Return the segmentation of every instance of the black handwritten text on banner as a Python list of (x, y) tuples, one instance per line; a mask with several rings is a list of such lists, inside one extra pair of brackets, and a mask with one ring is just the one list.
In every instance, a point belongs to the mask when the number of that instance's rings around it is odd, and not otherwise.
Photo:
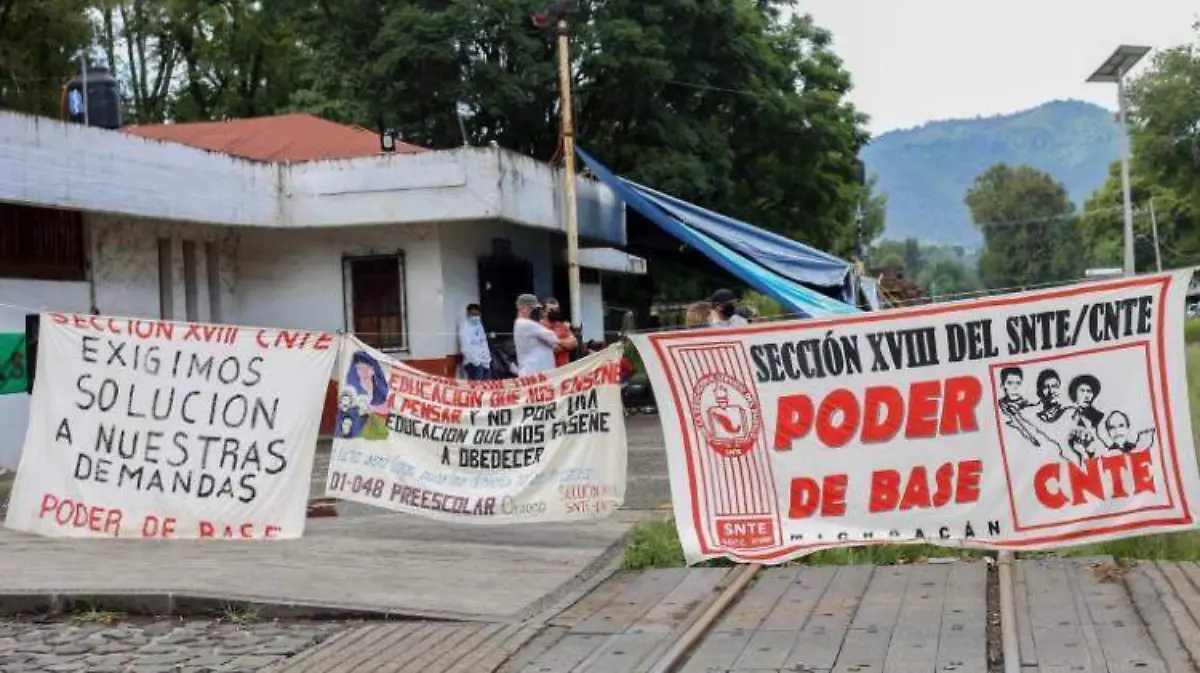
[(471, 382), (430, 376), (374, 350), (352, 337), (344, 341), (338, 369), (339, 391), (335, 436), (326, 495), (395, 510), (464, 523), (491, 524), (590, 519), (607, 516), (624, 501), (626, 442), (619, 380), (621, 349), (619, 345), (546, 374), (523, 379)]
[(81, 315), (45, 314), (41, 320), (36, 381), (28, 431), (6, 521), (9, 528), (50, 536), (79, 537), (198, 538), (266, 539), (302, 536), (313, 457), (326, 386), (338, 348), (333, 334)]
[(1049, 291), (829, 319), (757, 325), (750, 327), (635, 336), (658, 399), (667, 444), (677, 525), (689, 561), (725, 556), (746, 561), (774, 563), (833, 546), (917, 542), (999, 549), (1040, 549), (1194, 527), (1198, 478), (1188, 412), (1182, 322), (1190, 271), (1086, 284)]

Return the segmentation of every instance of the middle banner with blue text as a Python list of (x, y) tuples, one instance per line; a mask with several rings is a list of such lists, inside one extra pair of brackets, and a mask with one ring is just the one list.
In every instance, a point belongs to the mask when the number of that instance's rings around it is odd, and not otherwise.
[(328, 496), (454, 522), (488, 524), (585, 520), (607, 516), (624, 502), (627, 445), (620, 391), (620, 345), (545, 374), (518, 379), (472, 382), (428, 375), (382, 353), (352, 337), (345, 338), (340, 352), (338, 410), (326, 492)]

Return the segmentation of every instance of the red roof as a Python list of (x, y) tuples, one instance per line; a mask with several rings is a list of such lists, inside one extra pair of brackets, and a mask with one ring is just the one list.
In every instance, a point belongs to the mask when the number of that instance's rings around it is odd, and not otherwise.
[[(268, 162), (298, 162), (325, 159), (344, 159), (381, 155), (379, 134), (356, 126), (340, 124), (309, 114), (302, 113), (225, 121), (133, 126), (121, 130), (146, 138), (178, 143), (247, 159)], [(396, 153), (410, 154), (428, 151), (420, 146), (397, 142)]]

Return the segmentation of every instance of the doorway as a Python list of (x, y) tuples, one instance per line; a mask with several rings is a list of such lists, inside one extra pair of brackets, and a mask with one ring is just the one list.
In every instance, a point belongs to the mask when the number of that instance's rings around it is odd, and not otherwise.
[(515, 301), (520, 294), (533, 292), (534, 271), (531, 263), (512, 254), (510, 242), (505, 239), (494, 239), (491, 255), (479, 258), (478, 263), (479, 293), (483, 324), (487, 332), (507, 335), (511, 333), (515, 316)]

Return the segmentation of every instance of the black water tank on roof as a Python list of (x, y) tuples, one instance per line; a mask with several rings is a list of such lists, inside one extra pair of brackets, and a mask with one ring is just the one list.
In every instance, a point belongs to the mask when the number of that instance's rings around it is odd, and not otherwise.
[(85, 123), (84, 101), (87, 100), (87, 109), (86, 121), (88, 125), (108, 129), (116, 129), (121, 127), (121, 106), (118, 82), (104, 66), (91, 66), (87, 69), (86, 78), (87, 94), (85, 98), (83, 88), (85, 79), (82, 74), (72, 78), (66, 85), (63, 102), (65, 118), (72, 122)]

